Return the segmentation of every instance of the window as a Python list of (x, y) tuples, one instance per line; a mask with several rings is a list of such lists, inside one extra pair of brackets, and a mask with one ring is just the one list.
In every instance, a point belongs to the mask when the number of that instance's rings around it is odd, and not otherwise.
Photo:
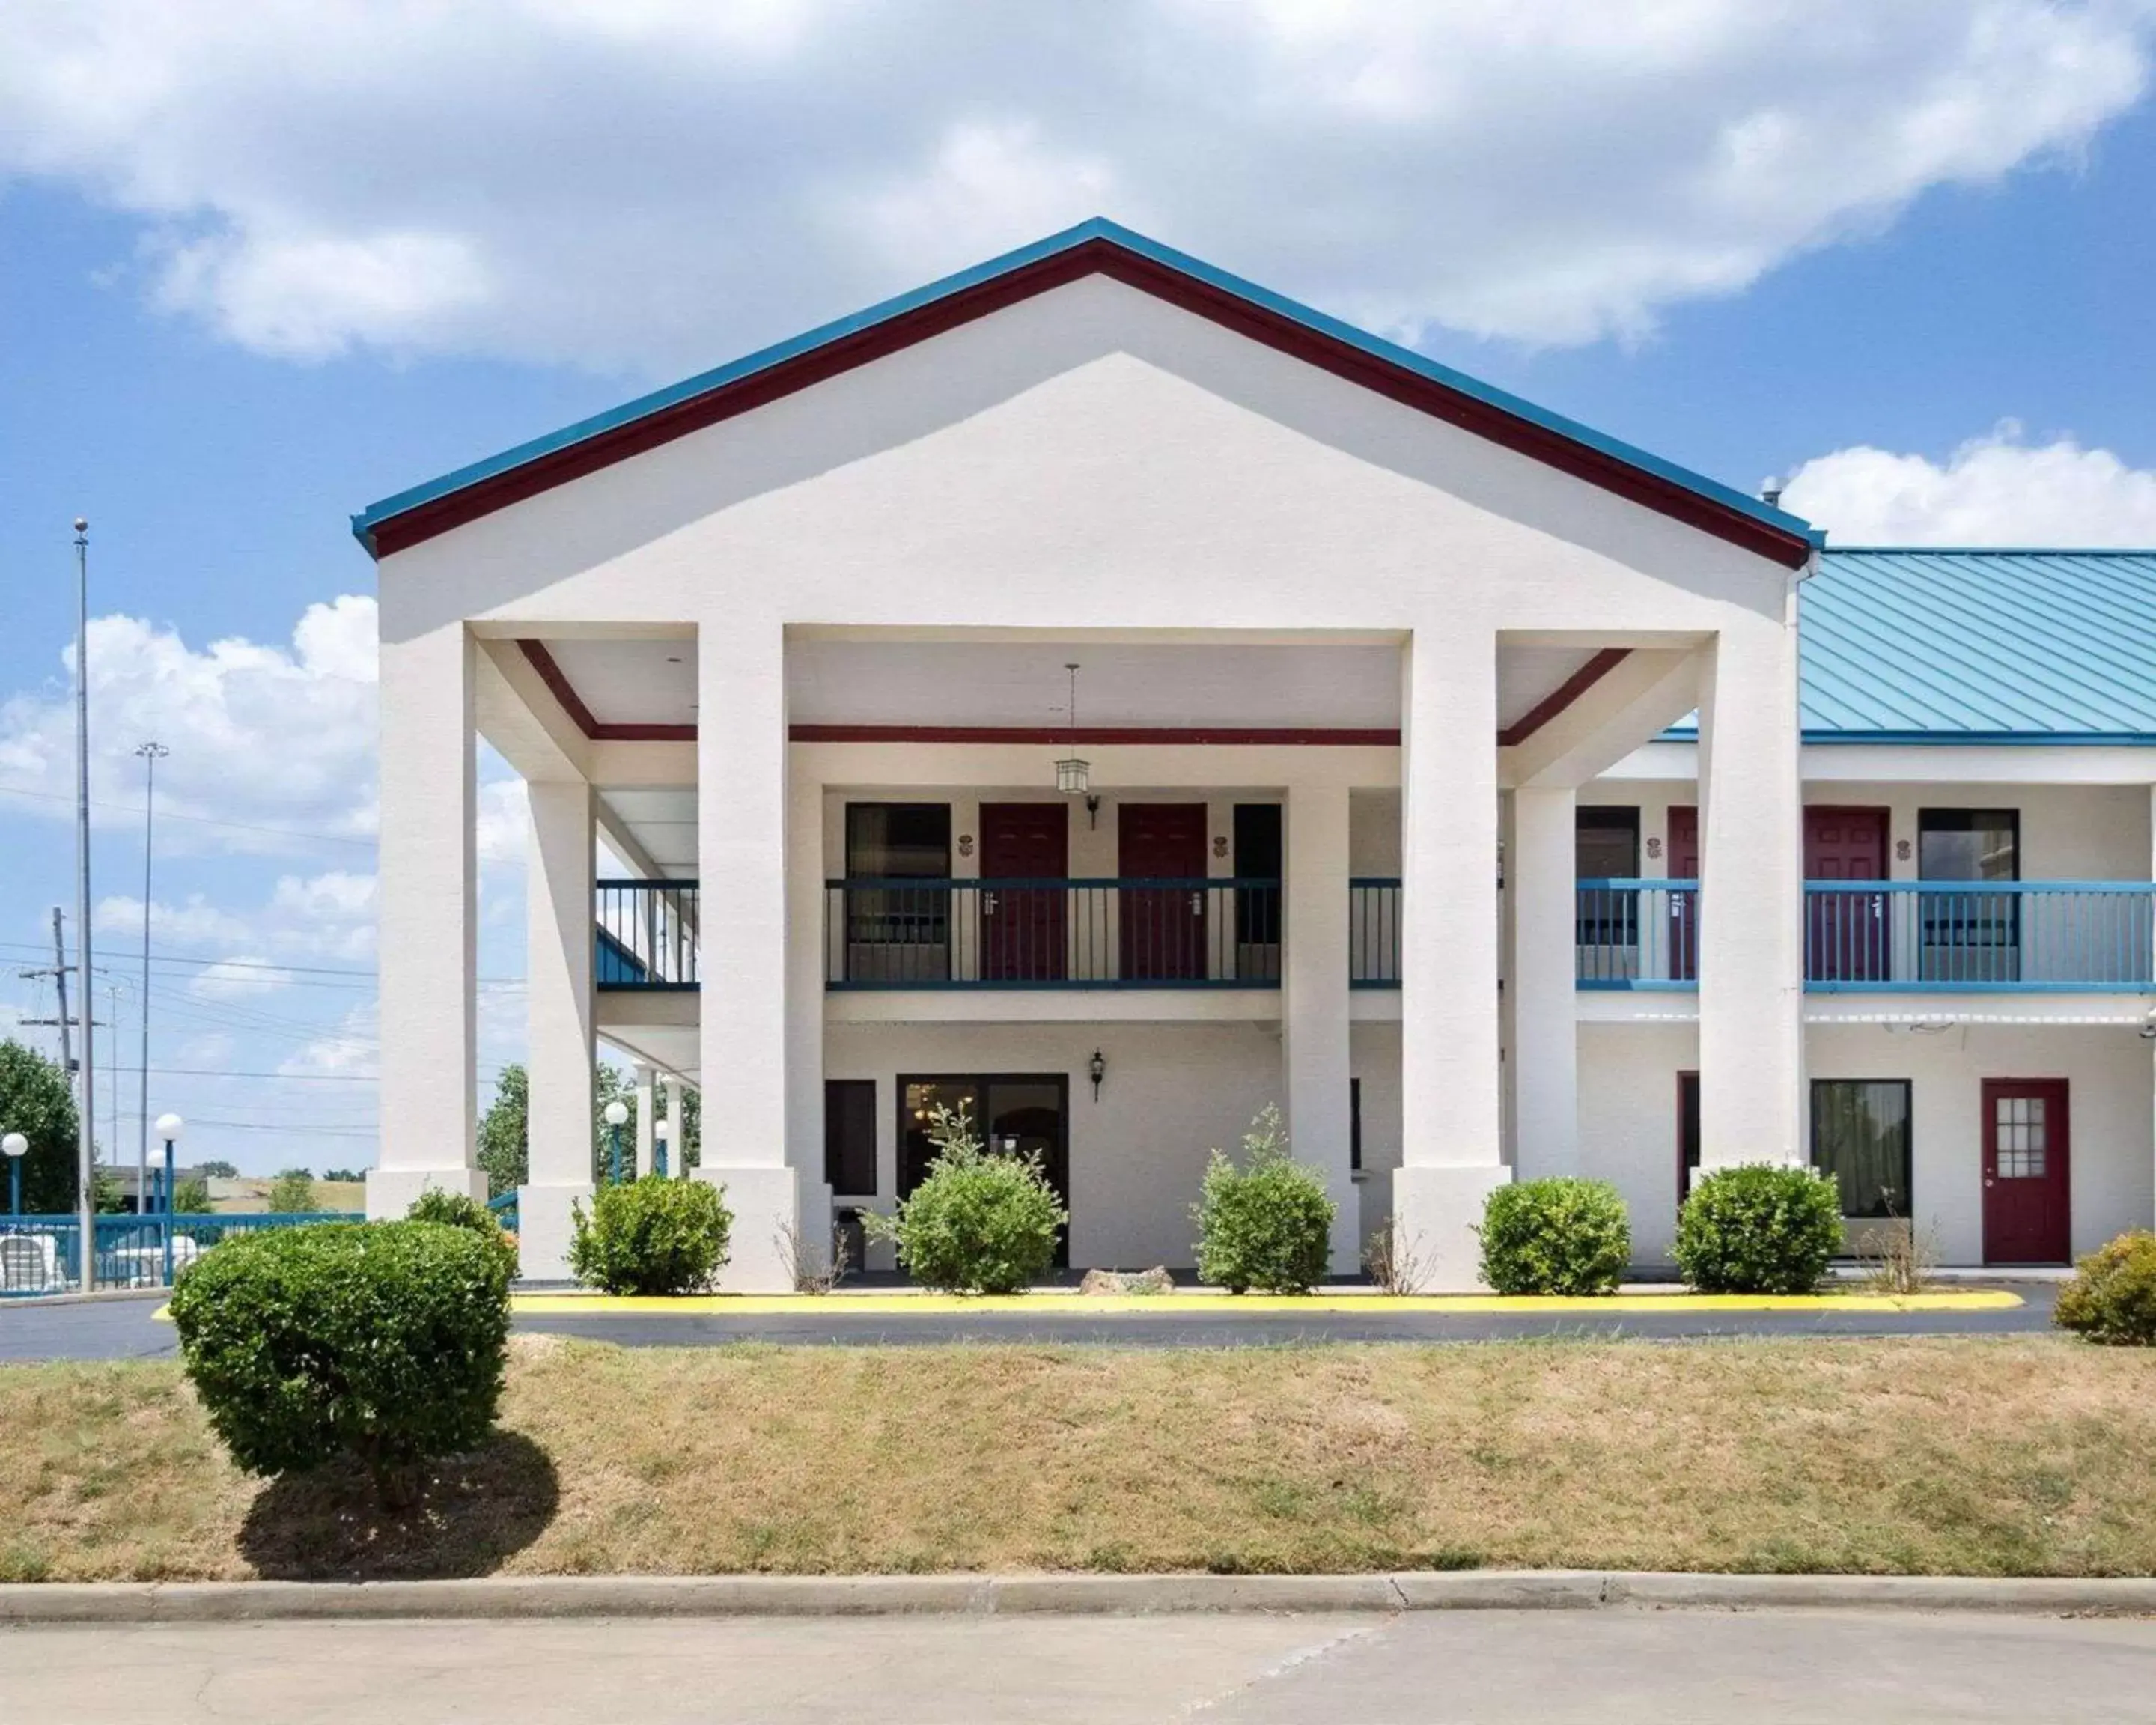
[(947, 882), (950, 875), (950, 809), (947, 803), (853, 803), (846, 807), (845, 873), (849, 880), (875, 881), (877, 885), (849, 888), (845, 894), (845, 980), (858, 982), (940, 981), (949, 977), (950, 889), (945, 885), (907, 886), (906, 881)]
[(1281, 927), (1280, 883), (1283, 870), (1282, 809), (1278, 803), (1237, 803), (1234, 809), (1233, 869), (1236, 877), (1276, 884), (1236, 890), (1235, 908), (1238, 977), (1256, 981), (1278, 981)]
[(873, 1196), (877, 1193), (875, 1095), (876, 1085), (874, 1080), (831, 1080), (825, 1082), (825, 1180), (836, 1196)]
[(2018, 880), (2018, 811), (2009, 809), (1926, 809), (1919, 810), (1919, 875), (1923, 880), (1952, 881)]
[[(1922, 976), (1925, 980), (1970, 983), (2006, 982), (2019, 980), (2019, 895), (2010, 891), (1962, 891), (1919, 895)], [(1919, 810), (1918, 872), (1923, 880), (1958, 883), (2014, 882), (2019, 880), (2018, 810), (1932, 809)]]
[(1690, 1196), (1692, 1183), (1701, 1165), (1701, 1117), (1699, 1075), (1697, 1071), (1682, 1071), (1678, 1074), (1679, 1204)]
[(1840, 1188), (1842, 1214), (1850, 1219), (1912, 1216), (1911, 1086), (1909, 1081), (1856, 1081), (1815, 1080), (1811, 1086), (1812, 1161), (1815, 1167), (1834, 1176)]
[[(1582, 882), (1638, 878), (1640, 849), (1640, 810), (1635, 807), (1589, 807), (1577, 809), (1575, 821), (1575, 875)], [(1638, 944), (1639, 894), (1630, 890), (1587, 886), (1578, 892), (1576, 939), (1579, 946), (1593, 947), (1633, 947)]]

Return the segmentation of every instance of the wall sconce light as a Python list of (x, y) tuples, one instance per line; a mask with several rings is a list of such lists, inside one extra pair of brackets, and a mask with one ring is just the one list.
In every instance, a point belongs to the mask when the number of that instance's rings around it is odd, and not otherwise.
[(1662, 854), (1662, 841), (1659, 835), (1650, 835), (1646, 841), (1646, 852), (1650, 859), (1659, 859)]
[(957, 839), (958, 854), (963, 858), (971, 858), (974, 852), (975, 839), (971, 834), (962, 834)]
[(1087, 1065), (1094, 1094), (1094, 1100), (1097, 1103), (1107, 1064), (1102, 1052), (1096, 1048)]
[(1898, 860), (1906, 861), (1909, 860), (1912, 853), (1911, 843), (1906, 837), (1897, 841), (1896, 854)]

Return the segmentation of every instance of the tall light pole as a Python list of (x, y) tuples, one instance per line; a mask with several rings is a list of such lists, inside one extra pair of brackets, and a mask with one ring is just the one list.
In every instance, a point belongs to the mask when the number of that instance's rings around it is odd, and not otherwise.
[(153, 740), (139, 744), (134, 753), (146, 762), (146, 787), (142, 967), (141, 1014), (140, 1105), (141, 1128), (138, 1152), (138, 1211), (146, 1187), (150, 1122), (147, 1109), (150, 1050), (150, 967), (155, 767), (158, 760), (169, 756), (170, 749)]
[(90, 1292), (95, 1283), (95, 1151), (94, 1019), (92, 983), (91, 883), (89, 733), (87, 680), (87, 520), (78, 516), (74, 523), (78, 577), (78, 629), (74, 670), (76, 691), (78, 938), (80, 998), (82, 1001), (81, 1101), (79, 1116), (79, 1168), (80, 1290)]

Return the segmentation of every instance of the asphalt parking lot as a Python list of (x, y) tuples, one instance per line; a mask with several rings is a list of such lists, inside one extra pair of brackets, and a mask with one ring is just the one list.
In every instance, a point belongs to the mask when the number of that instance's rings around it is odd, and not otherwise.
[[(802, 1345), (925, 1345), (959, 1342), (1203, 1348), (1354, 1343), (1835, 1336), (1980, 1335), (2038, 1332), (2049, 1327), (2055, 1284), (2015, 1284), (2020, 1306), (1979, 1312), (1682, 1311), (1610, 1314), (1392, 1312), (1373, 1296), (1363, 1309), (1232, 1316), (1183, 1311), (1152, 1314), (1029, 1314), (1025, 1312), (847, 1313), (842, 1296), (824, 1309), (758, 1315), (634, 1313), (519, 1315), (516, 1328), (640, 1346), (694, 1346), (758, 1343)], [(160, 1357), (177, 1350), (172, 1327), (157, 1317), (162, 1297), (148, 1296), (59, 1303), (0, 1301), (0, 1363)]]

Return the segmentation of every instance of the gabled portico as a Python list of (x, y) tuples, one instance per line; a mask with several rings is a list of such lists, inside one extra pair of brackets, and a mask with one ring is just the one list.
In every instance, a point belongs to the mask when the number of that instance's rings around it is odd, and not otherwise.
[[(531, 1183), (523, 1203), (526, 1273), (544, 1273), (588, 1175), (591, 1048), (607, 1028), (704, 1090), (703, 1168), (737, 1213), (730, 1286), (770, 1287), (784, 1275), (777, 1235), (828, 1227), (826, 1083), (1053, 1069), (1065, 1081), (1074, 1253), (1084, 1241), (1086, 1181), (1166, 1206), (1194, 1159), (1271, 1100), (1341, 1204), (1333, 1267), (1351, 1272), (1368, 1212), (1353, 1166), (1356, 1094), (1398, 1097), (1390, 1207), (1448, 1286), (1472, 1281), (1472, 1223), (1517, 1155), (1541, 1173), (1565, 1166), (1577, 1135), (1570, 813), (1574, 790), (1697, 706), (1702, 721), (1701, 1078), (1707, 1139), (1731, 1159), (1802, 1159), (1794, 587), (1811, 547), (1792, 520), (1103, 224), (1090, 228), (369, 513), (382, 585), (384, 1140), (370, 1206), (396, 1209), (421, 1184), (471, 1183), (471, 740), (481, 730), (532, 784)], [(920, 886), (850, 865), (848, 808), (939, 803), (949, 811), (949, 871)], [(1063, 809), (1063, 870), (1005, 880), (983, 869), (983, 810), (1031, 803)], [(593, 833), (653, 885), (649, 922), (594, 942)], [(1237, 869), (1241, 809), (1277, 812), (1276, 883)], [(1166, 857), (1196, 834), (1195, 874), (1111, 866), (1139, 824)], [(1057, 796), (1053, 762), (1075, 746), (1089, 758), (1106, 809)], [(885, 975), (895, 907), (942, 976)], [(1114, 1034), (1132, 1051), (1091, 1101), (1086, 1047)], [(1086, 723), (1070, 740), (1055, 665), (1086, 665)], [(1167, 1222), (1101, 1233), (1116, 1248), (1171, 1243)], [(878, 1157), (896, 1156), (896, 1096), (878, 1091)]]

